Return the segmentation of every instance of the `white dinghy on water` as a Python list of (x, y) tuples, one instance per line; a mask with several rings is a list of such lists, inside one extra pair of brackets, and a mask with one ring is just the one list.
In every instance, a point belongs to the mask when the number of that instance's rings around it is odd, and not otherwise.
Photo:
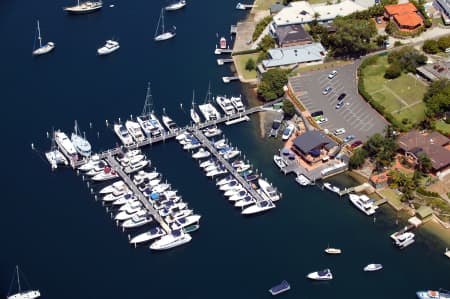
[(55, 44), (52, 42), (48, 42), (47, 44), (43, 45), (42, 44), (42, 39), (40, 30), (39, 19), (37, 22), (38, 39), (39, 43), (39, 48), (34, 49), (32, 53), (35, 57), (36, 56), (42, 55), (48, 53), (54, 49), (55, 48)]
[[(154, 39), (156, 41), (162, 41), (170, 39), (176, 36), (176, 31), (175, 33), (176, 28), (174, 25), (171, 31), (165, 31), (164, 16), (164, 9), (161, 9), (161, 12), (160, 17), (158, 21), (157, 27), (155, 32)], [(161, 32), (159, 29), (161, 26)]]
[(164, 8), (167, 11), (171, 11), (178, 10), (186, 6), (186, 1), (184, 0), (179, 0), (181, 1), (177, 1), (169, 5)]

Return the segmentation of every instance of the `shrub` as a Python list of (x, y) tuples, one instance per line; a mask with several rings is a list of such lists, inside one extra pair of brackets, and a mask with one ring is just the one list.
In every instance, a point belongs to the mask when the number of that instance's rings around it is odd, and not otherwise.
[(425, 53), (431, 54), (435, 54), (439, 52), (440, 50), (440, 48), (438, 42), (435, 40), (426, 40), (424, 43), (422, 48)]
[(418, 193), (426, 196), (435, 197), (439, 198), (440, 197), (438, 193), (429, 191), (424, 189), (423, 187), (419, 186), (416, 190)]
[(398, 63), (394, 62), (386, 69), (384, 77), (387, 79), (392, 79), (396, 78), (400, 76), (402, 71), (401, 67)]
[(254, 58), (249, 58), (246, 63), (245, 68), (246, 70), (251, 71), (255, 69), (256, 68), (256, 64), (254, 60), (252, 59)]
[(267, 16), (259, 22), (256, 26), (252, 36), (252, 41), (256, 41), (263, 31), (267, 26), (273, 19), (273, 17), (271, 16)]
[(284, 99), (282, 109), (286, 116), (292, 117), (295, 113), (295, 108), (293, 104), (288, 99)]

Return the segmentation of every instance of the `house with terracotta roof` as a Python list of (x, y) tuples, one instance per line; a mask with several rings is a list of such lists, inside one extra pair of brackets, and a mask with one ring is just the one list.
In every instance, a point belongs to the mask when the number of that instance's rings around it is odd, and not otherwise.
[(444, 171), (450, 167), (450, 139), (438, 132), (424, 132), (413, 130), (399, 136), (398, 141), (399, 148), (405, 157), (411, 160), (415, 163), (418, 163), (419, 156), (423, 153), (429, 157), (432, 163), (432, 170), (435, 172), (439, 172)]
[(412, 3), (408, 2), (408, 3), (397, 4), (387, 5), (385, 7), (385, 18), (391, 21), (396, 24), (400, 31), (410, 31), (415, 30), (423, 26), (424, 20), (422, 16), (418, 12), (417, 8)]
[(372, 185), (374, 187), (377, 189), (383, 188), (383, 187), (387, 186), (389, 178), (388, 173), (389, 175), (388, 171), (386, 171), (381, 173), (372, 175), (369, 180), (369, 181)]

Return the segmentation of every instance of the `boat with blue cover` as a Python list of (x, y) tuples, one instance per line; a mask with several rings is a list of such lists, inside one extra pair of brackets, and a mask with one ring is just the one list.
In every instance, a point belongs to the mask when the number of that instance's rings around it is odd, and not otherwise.
[(275, 208), (275, 204), (272, 201), (268, 200), (264, 200), (257, 202), (253, 205), (246, 208), (241, 212), (242, 214), (247, 215), (254, 214), (266, 211), (270, 209)]
[(281, 283), (269, 289), (269, 292), (273, 295), (277, 295), (279, 294), (287, 291), (290, 290), (290, 284), (285, 280), (284, 279)]
[(417, 297), (420, 299), (449, 299), (450, 297), (450, 291), (445, 290), (443, 289), (439, 289), (439, 291), (430, 290), (424, 291), (420, 291), (416, 292)]

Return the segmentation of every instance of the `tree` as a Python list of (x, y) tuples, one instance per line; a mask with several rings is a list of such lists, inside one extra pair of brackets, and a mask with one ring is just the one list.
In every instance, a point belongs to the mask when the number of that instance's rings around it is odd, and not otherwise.
[(320, 13), (316, 12), (315, 12), (313, 16), (314, 20), (317, 21), (317, 20), (320, 16)]
[(404, 47), (398, 50), (392, 51), (388, 54), (388, 60), (389, 64), (398, 63), (402, 71), (407, 71), (412, 73), (416, 73), (416, 68), (421, 65), (425, 64), (427, 60), (427, 57), (417, 50), (412, 47)]
[(258, 94), (263, 97), (267, 101), (273, 100), (281, 97), (284, 93), (284, 87), (288, 80), (286, 71), (279, 69), (270, 69), (262, 75), (261, 81), (258, 87)]
[(399, 77), (401, 74), (402, 70), (399, 64), (394, 62), (386, 69), (384, 76), (387, 79), (393, 79)]
[(438, 42), (435, 40), (426, 40), (424, 43), (422, 48), (425, 53), (431, 54), (435, 54), (439, 52), (440, 50), (440, 48)]
[(431, 171), (432, 167), (432, 162), (431, 160), (426, 153), (420, 153), (418, 156), (418, 162), (417, 167), (418, 165), (418, 170), (422, 171), (423, 173), (427, 173)]
[(433, 82), (428, 89), (424, 96), (423, 100), (426, 106), (426, 113), (428, 116), (433, 118), (442, 116), (446, 112), (450, 110), (450, 81), (447, 79), (442, 79)]
[(276, 46), (276, 42), (274, 38), (270, 35), (268, 34), (264, 36), (259, 43), (258, 46), (265, 52), (270, 49), (275, 47)]
[(349, 166), (351, 169), (355, 169), (361, 167), (368, 156), (368, 154), (366, 150), (362, 148), (360, 148), (356, 150), (350, 158), (349, 162)]
[(254, 60), (252, 59), (254, 58), (249, 58), (246, 63), (245, 68), (246, 70), (251, 71), (255, 69), (256, 68), (256, 64)]
[(284, 99), (282, 109), (285, 115), (289, 117), (292, 117), (295, 113), (295, 108), (293, 104), (288, 99)]
[(439, 47), (441, 51), (445, 51), (446, 49), (450, 47), (450, 36), (445, 36), (440, 38), (439, 38), (437, 42)]

